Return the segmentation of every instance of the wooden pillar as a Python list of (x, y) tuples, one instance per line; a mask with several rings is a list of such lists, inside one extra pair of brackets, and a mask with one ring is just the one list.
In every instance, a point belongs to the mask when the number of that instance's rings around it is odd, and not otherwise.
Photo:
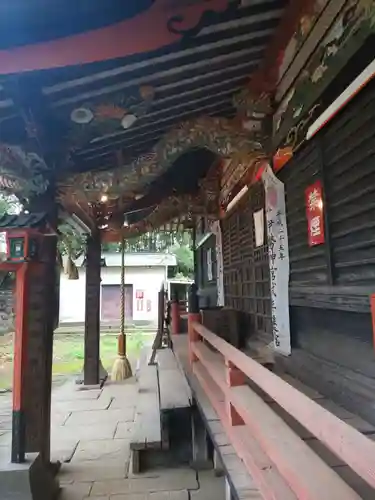
[(195, 284), (198, 286), (198, 282), (199, 278), (198, 273), (197, 251), (196, 244), (196, 225), (197, 223), (195, 219), (192, 231), (192, 243), (193, 257), (194, 277)]
[(85, 314), (85, 330), (84, 367), (84, 385), (94, 385), (99, 384), (100, 372), (100, 300), (101, 248), (100, 233), (98, 232), (88, 237), (87, 243), (86, 260), (86, 291)]
[[(42, 460), (46, 463), (50, 461), (50, 430), (53, 347), (53, 334), (57, 324), (59, 298), (58, 293), (58, 286), (60, 271), (57, 265), (57, 236), (51, 235), (43, 238), (41, 244), (41, 252), (37, 262), (28, 264), (27, 325), (27, 360), (24, 375), (25, 390), (23, 391), (22, 402), (25, 412), (26, 452), (39, 452)], [(48, 213), (50, 225), (55, 228), (57, 222), (56, 207), (53, 196), (49, 193), (42, 199), (33, 201), (30, 205), (30, 212), (44, 211)]]

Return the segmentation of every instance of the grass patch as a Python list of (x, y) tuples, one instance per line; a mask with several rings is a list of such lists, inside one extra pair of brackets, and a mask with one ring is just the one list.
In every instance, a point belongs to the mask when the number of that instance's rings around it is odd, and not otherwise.
[[(67, 377), (78, 374), (82, 371), (84, 358), (84, 334), (55, 334), (54, 339), (53, 364), (53, 378), (57, 379), (63, 376)], [(7, 336), (7, 338), (2, 338), (0, 345), (0, 389), (9, 389), (12, 384), (13, 348), (12, 336)], [(117, 335), (111, 334), (102, 334), (100, 342), (100, 353), (103, 366), (110, 371), (117, 354)], [(127, 354), (131, 360), (137, 360), (144, 343), (144, 335), (142, 331), (137, 331), (127, 336)]]

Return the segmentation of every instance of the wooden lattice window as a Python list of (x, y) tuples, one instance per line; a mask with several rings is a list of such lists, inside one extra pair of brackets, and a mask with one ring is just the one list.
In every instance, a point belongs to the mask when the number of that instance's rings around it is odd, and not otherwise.
[[(270, 341), (272, 333), (269, 268), (267, 239), (265, 235), (263, 246), (256, 247), (254, 222), (253, 213), (264, 208), (265, 198), (263, 183), (256, 183), (240, 201), (233, 211), (222, 222), (223, 236), (224, 289), (225, 295), (225, 305), (248, 314), (250, 328), (249, 335), (254, 333)], [(264, 225), (264, 233), (266, 236), (266, 229)]]

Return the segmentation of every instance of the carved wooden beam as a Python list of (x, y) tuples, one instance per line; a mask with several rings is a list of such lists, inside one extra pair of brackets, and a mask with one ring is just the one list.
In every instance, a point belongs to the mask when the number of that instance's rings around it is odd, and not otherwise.
[(264, 93), (272, 93), (275, 89), (278, 82), (278, 72), (280, 63), (280, 59), (288, 43), (298, 27), (301, 18), (312, 11), (316, 0), (290, 0), (289, 4), (286, 8), (278, 27), (275, 32), (273, 37), (266, 50), (263, 61), (259, 69), (251, 79), (250, 86), (251, 91), (256, 95), (261, 95)]
[(26, 75), (16, 76), (5, 79), (3, 84), (6, 94), (11, 97), (23, 121), (25, 132), (25, 144), (32, 150), (43, 158), (50, 170), (56, 170), (65, 162), (68, 156), (67, 151), (68, 151), (63, 139), (66, 135), (66, 131), (59, 120), (58, 121), (52, 112), (45, 97), (42, 92), (40, 84), (34, 74), (27, 74)]

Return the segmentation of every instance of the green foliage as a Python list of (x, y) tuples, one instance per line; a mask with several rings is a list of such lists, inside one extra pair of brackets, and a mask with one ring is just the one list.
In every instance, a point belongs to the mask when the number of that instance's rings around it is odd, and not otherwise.
[[(177, 259), (177, 271), (186, 277), (191, 277), (194, 269), (193, 260), (193, 253), (191, 249), (191, 235), (189, 231), (181, 232), (159, 232), (155, 231), (131, 238), (125, 240), (125, 251), (130, 253), (147, 252), (153, 252), (170, 253), (175, 255)], [(61, 235), (59, 243), (59, 249), (62, 255), (70, 255), (73, 260), (78, 258), (85, 250), (85, 238), (75, 234), (68, 225), (63, 225), (59, 227)], [(109, 252), (120, 252), (120, 243), (102, 243), (102, 251)]]
[(1, 216), (7, 213), (10, 214), (15, 214), (19, 212), (21, 208), (20, 204), (15, 196), (9, 196), (2, 193), (0, 193), (0, 216)]
[(73, 259), (77, 259), (85, 250), (85, 238), (75, 233), (68, 225), (62, 224), (59, 228), (60, 236), (58, 244), (58, 248), (62, 256), (63, 255), (69, 255)]
[[(134, 253), (141, 252), (166, 252), (175, 255), (177, 259), (177, 272), (184, 277), (192, 277), (194, 270), (194, 266), (193, 253), (191, 249), (192, 240), (190, 231), (178, 232), (160, 232), (156, 231), (143, 234), (138, 237), (126, 239), (125, 244), (125, 251)], [(103, 251), (115, 252), (120, 251), (120, 245), (117, 243), (102, 244)]]
[[(180, 232), (166, 231), (161, 232), (156, 231), (143, 234), (137, 237), (126, 239), (125, 244), (125, 251), (134, 253), (141, 252), (167, 252), (175, 255), (177, 259), (177, 272), (186, 277), (191, 277), (194, 269), (193, 258), (193, 253), (191, 249), (191, 233), (187, 231)], [(77, 234), (67, 224), (62, 224), (59, 228), (60, 235), (58, 246), (61, 255), (69, 255), (73, 260), (79, 258), (85, 251), (85, 237)], [(0, 194), (0, 216), (6, 213), (16, 213), (20, 211), (21, 206), (16, 197)], [(120, 252), (120, 243), (103, 243), (102, 250), (108, 252)]]
[(102, 243), (102, 251), (105, 252), (119, 252), (120, 250), (120, 243)]
[(184, 276), (188, 277), (192, 277), (194, 272), (194, 262), (193, 251), (189, 245), (176, 245), (169, 250), (176, 256), (177, 262), (177, 269), (178, 273), (180, 273)]

